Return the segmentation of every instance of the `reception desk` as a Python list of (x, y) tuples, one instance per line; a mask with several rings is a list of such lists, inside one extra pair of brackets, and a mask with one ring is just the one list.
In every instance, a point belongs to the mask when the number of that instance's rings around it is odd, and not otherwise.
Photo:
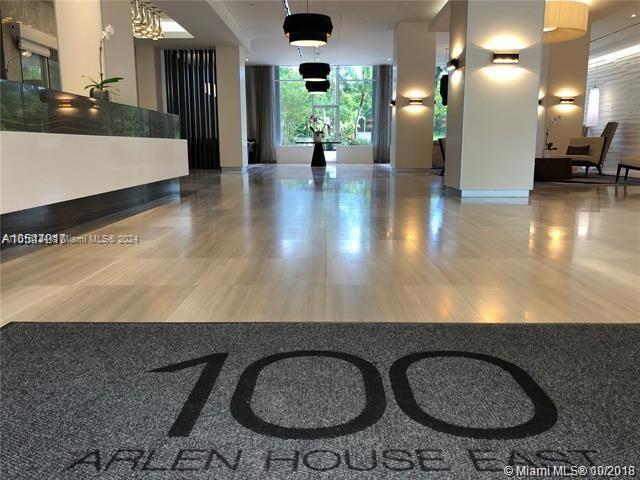
[(180, 138), (179, 120), (177, 116), (110, 102), (103, 102), (84, 97), (3, 80), (0, 84), (0, 228), (1, 233), (49, 233), (180, 191), (177, 178), (188, 174), (187, 141)]

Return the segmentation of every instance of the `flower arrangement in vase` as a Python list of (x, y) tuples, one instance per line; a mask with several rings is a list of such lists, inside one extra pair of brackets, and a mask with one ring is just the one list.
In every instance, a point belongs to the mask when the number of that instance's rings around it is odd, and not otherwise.
[(308, 127), (312, 132), (313, 136), (313, 142), (317, 143), (321, 142), (325, 133), (325, 128), (327, 131), (327, 133), (331, 133), (331, 127), (326, 118), (322, 120), (318, 115), (313, 115), (309, 116)]
[(557, 147), (554, 147), (554, 143), (548, 141), (550, 130), (553, 125), (561, 120), (561, 116), (559, 115), (554, 117), (547, 123), (546, 127), (545, 136), (545, 150), (550, 150), (548, 151), (557, 150)]
[(100, 81), (97, 81), (85, 75), (82, 76), (92, 82), (85, 86), (85, 90), (89, 89), (89, 96), (98, 100), (109, 101), (110, 97), (110, 91), (113, 90), (119, 93), (119, 90), (113, 85), (123, 79), (123, 77), (118, 77), (104, 78), (103, 65), (104, 59), (103, 50), (104, 42), (110, 39), (115, 34), (115, 30), (109, 23), (101, 33), (99, 48), (98, 50), (100, 67), (99, 74)]

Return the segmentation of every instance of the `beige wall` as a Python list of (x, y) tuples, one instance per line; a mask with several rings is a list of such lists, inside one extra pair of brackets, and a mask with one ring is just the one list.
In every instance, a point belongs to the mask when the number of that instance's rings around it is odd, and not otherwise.
[(102, 28), (109, 24), (115, 29), (115, 35), (104, 43), (104, 54), (105, 78), (118, 76), (124, 78), (116, 85), (120, 93), (114, 92), (111, 99), (117, 102), (135, 106), (138, 102), (136, 75), (136, 66), (134, 50), (134, 41), (131, 26), (131, 7), (129, 2), (120, 0), (101, 0)]
[[(392, 119), (391, 165), (396, 169), (411, 168), (429, 169), (432, 164), (433, 110), (435, 63), (435, 33), (430, 33), (426, 22), (399, 22), (394, 33), (395, 96), (396, 106)], [(409, 97), (424, 97), (423, 105), (419, 106), (409, 105)]]
[[(553, 117), (560, 116), (560, 120), (550, 128), (549, 141), (554, 143), (558, 149), (556, 153), (565, 153), (569, 138), (582, 136), (589, 51), (589, 33), (579, 38), (571, 41), (545, 45), (544, 69), (546, 76), (541, 79), (542, 105), (544, 112), (539, 117), (540, 121), (537, 148), (539, 154), (544, 145), (544, 136), (547, 124)], [(559, 105), (560, 97), (574, 97), (575, 105)]]
[[(539, 1), (504, 2), (499, 0), (478, 2), (454, 2), (451, 14), (450, 51), (454, 57), (460, 55), (464, 69), (455, 72), (450, 78), (445, 184), (461, 191), (462, 196), (525, 196), (532, 187), (537, 125), (537, 103), (542, 57), (542, 38), (544, 3)], [(519, 50), (520, 60), (517, 66), (491, 64), (493, 51)]]
[(58, 40), (62, 90), (81, 95), (88, 95), (88, 91), (83, 88), (89, 82), (81, 75), (87, 75), (97, 80), (99, 76), (100, 65), (98, 51), (102, 22), (100, 0), (56, 0), (55, 5)]
[(219, 122), (220, 163), (222, 168), (245, 168), (247, 164), (246, 100), (245, 73), (244, 59), (240, 48), (236, 46), (216, 47), (216, 78)]
[(165, 110), (162, 104), (162, 83), (160, 59), (160, 52), (150, 45), (138, 45), (135, 49), (138, 101), (138, 106), (152, 110), (161, 111)]

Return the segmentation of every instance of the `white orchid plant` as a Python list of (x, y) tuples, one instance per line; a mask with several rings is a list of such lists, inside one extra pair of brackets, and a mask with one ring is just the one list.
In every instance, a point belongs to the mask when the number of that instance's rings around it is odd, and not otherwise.
[(104, 42), (110, 39), (115, 35), (115, 30), (112, 25), (108, 24), (101, 32), (99, 47), (99, 60), (100, 68), (99, 72), (100, 80), (96, 81), (90, 77), (84, 75), (82, 76), (92, 82), (85, 86), (85, 90), (89, 89), (89, 94), (91, 95), (96, 91), (103, 93), (108, 93), (110, 89), (119, 92), (119, 90), (113, 85), (123, 79), (123, 77), (118, 77), (104, 78), (103, 67), (103, 50)]

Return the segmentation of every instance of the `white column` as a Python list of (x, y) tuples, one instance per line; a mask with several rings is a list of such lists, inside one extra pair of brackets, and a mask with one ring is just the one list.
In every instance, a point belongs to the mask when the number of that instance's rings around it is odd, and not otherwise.
[(223, 169), (245, 169), (248, 163), (247, 148), (245, 67), (242, 49), (236, 46), (216, 47), (216, 79), (219, 123), (219, 134), (220, 164)]
[(164, 111), (164, 107), (162, 99), (162, 78), (161, 71), (160, 52), (151, 45), (139, 45), (135, 47), (136, 65), (136, 70), (138, 98), (138, 107), (159, 111)]
[[(542, 102), (538, 139), (538, 146), (539, 152), (544, 146), (546, 125), (555, 117), (561, 117), (549, 130), (549, 142), (553, 142), (558, 154), (564, 154), (568, 145), (569, 138), (582, 136), (588, 66), (590, 35), (588, 33), (577, 39), (545, 46), (545, 50), (543, 70), (545, 74), (541, 82), (541, 94)], [(574, 98), (574, 104), (560, 104), (561, 97)]]
[[(450, 75), (447, 132), (445, 184), (465, 197), (526, 197), (533, 185), (534, 160), (536, 151), (537, 107), (542, 57), (542, 42), (544, 1), (457, 1), (451, 3), (450, 56), (459, 59), (461, 68)], [(492, 52), (518, 51), (520, 62), (516, 65), (497, 65), (492, 63)]]
[[(435, 66), (435, 33), (429, 33), (428, 22), (399, 22), (394, 32), (394, 88), (396, 103), (392, 116), (391, 164), (394, 169), (427, 169), (432, 166)], [(422, 105), (409, 105), (409, 98), (423, 98)]]
[(104, 54), (105, 78), (118, 76), (123, 78), (115, 87), (120, 91), (112, 93), (112, 100), (116, 102), (136, 106), (138, 101), (136, 74), (136, 66), (133, 35), (131, 25), (131, 6), (129, 2), (120, 0), (101, 0), (102, 28), (109, 24), (115, 29), (115, 35), (104, 43)]
[(100, 0), (55, 0), (56, 21), (58, 41), (61, 81), (62, 90), (79, 95), (88, 95), (88, 91), (83, 88), (89, 82), (81, 75), (87, 75), (97, 80), (99, 76), (100, 64), (98, 52), (102, 25)]

